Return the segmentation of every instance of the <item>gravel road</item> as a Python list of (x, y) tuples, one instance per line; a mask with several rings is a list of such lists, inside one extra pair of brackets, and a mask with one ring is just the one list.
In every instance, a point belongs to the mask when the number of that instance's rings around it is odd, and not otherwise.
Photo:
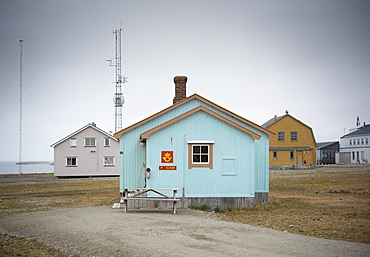
[(130, 210), (126, 214), (120, 209), (113, 209), (107, 206), (101, 207), (85, 207), (60, 209), (49, 211), (16, 214), (0, 217), (0, 232), (36, 239), (60, 250), (67, 254), (78, 254), (82, 256), (216, 256), (330, 256), (370, 256), (370, 245), (307, 237), (249, 225), (222, 221), (214, 219), (211, 214), (195, 211), (179, 209), (176, 215), (172, 214), (170, 210)]

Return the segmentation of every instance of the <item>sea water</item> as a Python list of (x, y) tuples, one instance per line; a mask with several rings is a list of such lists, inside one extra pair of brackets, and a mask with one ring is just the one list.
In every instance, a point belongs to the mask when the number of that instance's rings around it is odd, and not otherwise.
[(17, 165), (15, 161), (0, 161), (0, 174), (19, 174), (19, 166), (21, 166), (21, 173), (25, 174), (36, 173), (53, 173), (54, 171), (54, 165), (48, 164), (27, 164)]

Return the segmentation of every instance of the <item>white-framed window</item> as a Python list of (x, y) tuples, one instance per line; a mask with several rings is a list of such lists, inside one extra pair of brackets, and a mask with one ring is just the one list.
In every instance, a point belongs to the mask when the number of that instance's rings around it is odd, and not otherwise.
[(189, 169), (193, 168), (194, 167), (203, 167), (213, 169), (213, 141), (203, 141), (205, 142), (199, 141), (200, 142), (192, 141), (188, 141), (188, 165)]
[(352, 145), (352, 139), (349, 139), (349, 145)]
[(285, 133), (283, 132), (278, 132), (278, 141), (280, 142), (285, 141)]
[(115, 166), (115, 157), (113, 156), (104, 156), (103, 159), (103, 166)]
[(353, 139), (353, 145), (356, 145), (356, 139)]
[(209, 145), (193, 145), (192, 148), (192, 163), (195, 164), (208, 164), (209, 162)]
[(361, 138), (361, 145), (365, 144), (364, 143), (364, 138)]
[(104, 137), (104, 147), (109, 147), (110, 145), (110, 138), (106, 137), (105, 139)]
[(357, 141), (357, 145), (360, 145), (360, 139), (358, 137)]
[(70, 147), (76, 147), (77, 145), (77, 138), (71, 138), (70, 141)]
[(368, 138), (365, 138), (365, 143), (368, 144)]
[(71, 156), (73, 157), (66, 157), (66, 166), (69, 167), (77, 167), (78, 165), (77, 159), (78, 160), (76, 156)]
[(84, 146), (90, 147), (91, 146), (96, 146), (96, 138), (84, 138)]

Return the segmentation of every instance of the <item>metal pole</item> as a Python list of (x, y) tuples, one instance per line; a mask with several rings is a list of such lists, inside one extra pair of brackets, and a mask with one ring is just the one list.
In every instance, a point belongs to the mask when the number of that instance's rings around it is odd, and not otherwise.
[(19, 130), (19, 174), (23, 173), (22, 172), (22, 96), (23, 78), (23, 44), (24, 40), (19, 40), (20, 44), (20, 111)]

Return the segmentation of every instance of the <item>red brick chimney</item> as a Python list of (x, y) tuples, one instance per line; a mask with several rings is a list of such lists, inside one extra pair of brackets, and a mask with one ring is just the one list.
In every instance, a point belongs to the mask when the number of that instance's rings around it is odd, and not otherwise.
[(173, 100), (173, 104), (175, 104), (180, 101), (186, 98), (186, 87), (187, 77), (185, 76), (176, 76), (175, 78), (174, 76), (175, 90), (175, 96)]

